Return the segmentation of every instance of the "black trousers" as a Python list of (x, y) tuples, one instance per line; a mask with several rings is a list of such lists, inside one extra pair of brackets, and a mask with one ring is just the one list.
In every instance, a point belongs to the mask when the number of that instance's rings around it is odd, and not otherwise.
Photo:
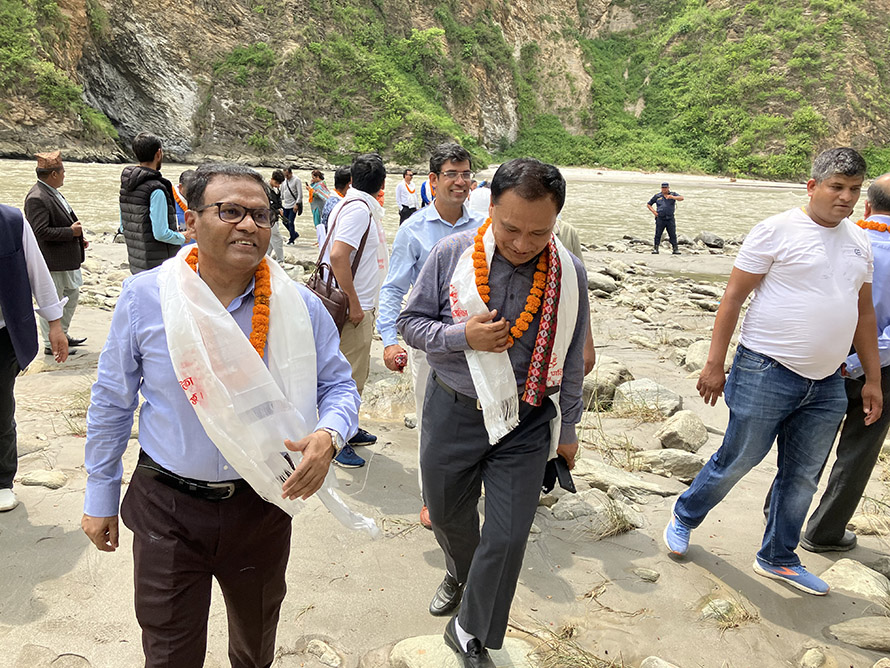
[(655, 250), (659, 248), (664, 231), (666, 230), (671, 244), (674, 250), (678, 250), (678, 245), (676, 231), (675, 216), (668, 217), (656, 216), (655, 222), (656, 226), (654, 241)]
[[(431, 375), (427, 385), (423, 409), (420, 455), (424, 495), (437, 541), (443, 550), (448, 571), (466, 586), (459, 614), (460, 625), (489, 648), (499, 649), (502, 645), (529, 534), (536, 510), (550, 447), (550, 420), (557, 414), (551, 399), (544, 399), (542, 406), (536, 407), (520, 402), (520, 424), (495, 446), (489, 445), (481, 411), (450, 396)], [(480, 534), (478, 504), (483, 484), (485, 488), (485, 521)]]
[(13, 346), (7, 328), (3, 326), (0, 330), (0, 489), (12, 487), (17, 468), (17, 438), (16, 433), (14, 387), (17, 375), (20, 371)]
[(296, 232), (295, 225), (295, 220), (296, 212), (291, 208), (289, 209), (284, 209), (284, 216), (282, 222), (288, 231), (289, 235), (287, 243), (291, 243), (300, 235)]
[(285, 572), (290, 548), (291, 516), (248, 489), (220, 502), (195, 498), (140, 473), (137, 468), (122, 503), (121, 518), (134, 534), (135, 613), (142, 629), (146, 668), (200, 668), (204, 665), (212, 580), (215, 576), (225, 597), (229, 636), (229, 658), (233, 668), (258, 668), (271, 666), (275, 652), (275, 639), (280, 608), (286, 591)]
[(885, 410), (876, 422), (868, 426), (864, 424), (863, 404), (861, 396), (864, 379), (846, 379), (845, 385), (848, 401), (846, 416), (841, 428), (836, 457), (826, 488), (816, 509), (808, 520), (805, 536), (809, 542), (819, 545), (834, 545), (843, 537), (846, 525), (854, 514), (864, 492), (890, 427), (890, 367), (883, 367), (881, 371), (881, 383)]
[(404, 207), (400, 207), (399, 212), (399, 223), (400, 225), (418, 210), (416, 208)]

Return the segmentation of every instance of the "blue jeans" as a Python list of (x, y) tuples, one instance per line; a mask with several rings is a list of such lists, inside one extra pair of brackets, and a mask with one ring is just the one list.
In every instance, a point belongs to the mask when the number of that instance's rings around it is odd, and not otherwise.
[(738, 481), (763, 459), (771, 449), (774, 440), (778, 440), (778, 471), (774, 482), (768, 522), (758, 557), (772, 566), (796, 566), (801, 563), (794, 551), (799, 542), (800, 532), (817, 486), (821, 469), (829, 452), (847, 403), (843, 379), (839, 371), (821, 380), (811, 380), (796, 374), (773, 359), (739, 345), (725, 388), (725, 399), (731, 413), (723, 443), (676, 503), (675, 512), (681, 524), (690, 529), (697, 528), (704, 520), (708, 512), (724, 498)]

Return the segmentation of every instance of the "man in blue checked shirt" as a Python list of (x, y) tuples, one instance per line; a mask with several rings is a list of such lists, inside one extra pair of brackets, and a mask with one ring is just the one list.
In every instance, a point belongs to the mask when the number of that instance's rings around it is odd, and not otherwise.
[[(436, 197), (431, 206), (426, 206), (406, 220), (400, 227), (393, 242), (388, 274), (381, 289), (377, 327), (384, 344), (384, 363), (388, 369), (401, 373), (404, 369), (406, 362), (410, 363), (415, 396), (418, 437), (421, 430), (422, 408), (429, 368), (424, 352), (411, 348), (407, 352), (397, 341), (396, 320), (402, 309), (403, 299), (413, 285), (433, 246), (441, 239), (454, 233), (479, 228), (488, 215), (472, 211), (466, 206), (472, 174), (470, 153), (457, 143), (445, 143), (436, 147), (430, 158), (429, 182), (435, 188)], [(425, 503), (421, 512), (421, 521), (426, 528), (431, 528)]]
[[(229, 626), (229, 656), (233, 667), (269, 666), (274, 659), (277, 622), (285, 591), (285, 571), (290, 550), (291, 515), (263, 499), (239, 476), (206, 433), (177, 376), (168, 345), (157, 277), (167, 269), (163, 266), (127, 278), (115, 309), (109, 335), (101, 355), (88, 414), (84, 464), (88, 473), (82, 529), (100, 551), (114, 551), (119, 545), (118, 511), (134, 535), (135, 610), (142, 630), (146, 667), (198, 668), (204, 664), (212, 579), (216, 578), (225, 596)], [(272, 218), (264, 182), (258, 173), (244, 166), (211, 164), (198, 167), (189, 191), (188, 229), (198, 245), (195, 270), (247, 339), (254, 331), (255, 288), (263, 275), (257, 272), (270, 240)], [(307, 416), (316, 430), (297, 442), (284, 441), (288, 449), (302, 452), (302, 460), (283, 485), (282, 496), (307, 498), (320, 488), (337, 449), (356, 431), (359, 399), (347, 361), (340, 352), (337, 328), (319, 299), (301, 285), (296, 286), (310, 321), (275, 321), (274, 308), (267, 324), (272, 337), (280, 339), (274, 328), (284, 326), (286, 337), (300, 337), (316, 350), (316, 367), (312, 370), (318, 417)], [(139, 427), (140, 457), (121, 505), (120, 500), (124, 456), (141, 392), (143, 399)], [(263, 362), (273, 371), (284, 372), (279, 360), (264, 353)], [(176, 256), (169, 263), (188, 261)]]

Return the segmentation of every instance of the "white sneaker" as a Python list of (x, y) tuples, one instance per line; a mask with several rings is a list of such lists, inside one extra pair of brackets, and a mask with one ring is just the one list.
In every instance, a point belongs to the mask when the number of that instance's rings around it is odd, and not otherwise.
[(0, 512), (10, 511), (18, 505), (18, 501), (12, 489), (10, 488), (0, 489)]

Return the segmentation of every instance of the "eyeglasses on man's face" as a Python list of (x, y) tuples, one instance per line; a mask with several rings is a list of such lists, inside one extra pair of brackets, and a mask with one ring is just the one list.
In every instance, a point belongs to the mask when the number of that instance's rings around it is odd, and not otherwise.
[(469, 170), (464, 171), (448, 170), (449, 171), (439, 172), (440, 176), (444, 177), (450, 180), (456, 180), (461, 177), (464, 181), (470, 181), (473, 176), (473, 172)]
[(249, 213), (257, 228), (271, 228), (272, 224), (272, 210), (268, 208), (247, 208), (237, 203), (225, 202), (217, 202), (195, 209), (196, 212), (202, 212), (208, 208), (217, 207), (217, 215), (221, 221), (231, 224), (240, 224)]

